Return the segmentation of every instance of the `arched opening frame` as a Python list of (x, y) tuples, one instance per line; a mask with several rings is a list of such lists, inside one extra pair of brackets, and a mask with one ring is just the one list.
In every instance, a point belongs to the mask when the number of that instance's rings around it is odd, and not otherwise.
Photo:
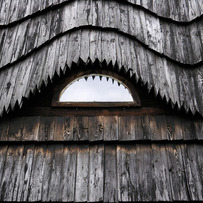
[[(140, 98), (135, 88), (127, 79), (120, 75), (114, 72), (107, 70), (100, 70), (95, 69), (91, 70), (81, 71), (71, 75), (66, 78), (56, 87), (52, 102), (52, 106), (57, 107), (137, 107), (141, 106), (141, 103)], [(101, 75), (108, 76), (114, 78), (122, 83), (129, 91), (134, 101), (130, 102), (63, 102), (59, 101), (61, 95), (66, 87), (71, 84), (76, 80), (79, 78), (87, 76), (88, 75)]]

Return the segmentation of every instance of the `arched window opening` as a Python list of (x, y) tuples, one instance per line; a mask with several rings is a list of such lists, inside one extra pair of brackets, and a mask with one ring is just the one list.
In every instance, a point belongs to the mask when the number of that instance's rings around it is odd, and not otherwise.
[(115, 74), (110, 75), (94, 73), (89, 74), (83, 74), (68, 80), (61, 86), (56, 94), (52, 103), (53, 106), (81, 107), (111, 107), (132, 106), (140, 106), (140, 100), (138, 95), (134, 87), (126, 80), (122, 77), (120, 77)]
[(102, 75), (87, 75), (74, 81), (65, 88), (62, 92), (59, 99), (60, 102), (133, 102), (133, 98), (130, 92), (126, 86), (120, 81), (116, 80), (115, 78), (109, 77)]

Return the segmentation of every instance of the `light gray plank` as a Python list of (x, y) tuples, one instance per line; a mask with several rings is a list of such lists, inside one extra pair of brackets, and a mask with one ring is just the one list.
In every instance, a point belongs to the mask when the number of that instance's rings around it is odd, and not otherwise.
[(104, 146), (102, 145), (92, 145), (94, 146), (90, 146), (90, 157), (89, 164), (90, 162), (89, 169), (89, 202), (99, 202), (103, 201), (103, 197), (104, 179)]
[(88, 201), (88, 190), (89, 172), (89, 146), (87, 145), (81, 145), (78, 147), (77, 158), (76, 180), (75, 193), (75, 201), (77, 202), (81, 202)]

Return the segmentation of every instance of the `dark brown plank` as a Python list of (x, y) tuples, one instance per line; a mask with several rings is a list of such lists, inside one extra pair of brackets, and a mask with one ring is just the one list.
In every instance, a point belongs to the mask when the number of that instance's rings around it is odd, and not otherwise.
[(103, 140), (104, 136), (104, 125), (103, 116), (100, 116), (96, 117), (89, 117), (89, 140), (92, 141)]
[(108, 141), (113, 140), (118, 140), (118, 117), (116, 116), (105, 116), (104, 119), (104, 140)]
[(64, 130), (64, 118), (62, 117), (56, 117), (55, 120), (55, 125), (53, 126), (55, 126), (54, 130), (55, 128), (54, 133), (54, 140), (56, 141), (60, 141), (64, 140), (63, 134)]
[(179, 116), (173, 116), (167, 115), (166, 118), (167, 129), (168, 139), (171, 140), (182, 140), (183, 138), (183, 133), (181, 119)]
[(133, 116), (130, 116), (126, 117), (119, 117), (119, 140), (125, 141), (130, 140), (135, 140), (135, 121)]
[(0, 139), (1, 141), (5, 141), (8, 140), (8, 136), (9, 124), (9, 119), (1, 119), (0, 122)]
[(46, 140), (52, 141), (54, 140), (55, 124), (55, 118), (53, 117), (40, 117), (39, 131), (38, 136), (38, 140), (41, 141), (48, 141)]
[(63, 134), (64, 140), (70, 141), (73, 140), (73, 131), (74, 121), (74, 117), (65, 117), (64, 120), (64, 127), (63, 131), (64, 130)]
[(89, 138), (89, 134), (88, 121), (88, 117), (75, 117), (74, 123), (74, 127), (73, 132), (74, 140), (88, 140)]
[(39, 122), (40, 118), (38, 117), (26, 117), (26, 122), (24, 122), (24, 128), (22, 134), (22, 140), (25, 141), (31, 141), (38, 140), (38, 134), (39, 126)]

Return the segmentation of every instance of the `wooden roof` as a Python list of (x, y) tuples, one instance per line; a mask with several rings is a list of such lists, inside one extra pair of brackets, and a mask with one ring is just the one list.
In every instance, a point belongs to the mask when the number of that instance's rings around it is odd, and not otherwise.
[(80, 59), (86, 62), (90, 60), (93, 62), (98, 59), (101, 62), (105, 61), (114, 65), (117, 64), (119, 68), (124, 67), (132, 76), (148, 85), (148, 89), (154, 88), (155, 94), (159, 94), (174, 106), (177, 104), (178, 108), (184, 107), (186, 111), (198, 112), (203, 116), (203, 87), (202, 83), (203, 75), (203, 50), (202, 46), (203, 36), (203, 24), (202, 11), (203, 3), (197, 0), (193, 1), (180, 0), (178, 4), (176, 0), (170, 1), (141, 1), (103, 1), (99, 0), (91, 1), (87, 0), (81, 1), (18, 1), (12, 2), (8, 0), (1, 2), (0, 35), (0, 115), (14, 108), (15, 104), (21, 106), (23, 97), (29, 98), (30, 92), (32, 92), (37, 88), (40, 90), (42, 83), (47, 84), (49, 77), (51, 81), (55, 73), (60, 74), (60, 69), (64, 72), (71, 67), (73, 62), (77, 63)]

